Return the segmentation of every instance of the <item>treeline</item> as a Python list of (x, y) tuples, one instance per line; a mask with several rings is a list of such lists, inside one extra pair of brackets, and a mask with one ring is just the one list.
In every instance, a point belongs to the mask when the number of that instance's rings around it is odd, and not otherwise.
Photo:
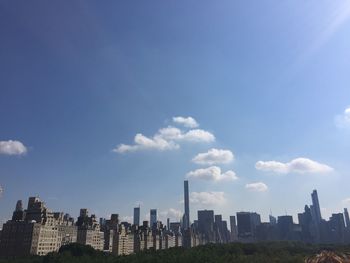
[(324, 250), (342, 253), (350, 251), (350, 246), (312, 245), (289, 242), (274, 242), (272, 243), (263, 243), (247, 244), (237, 243), (221, 245), (210, 244), (189, 249), (179, 248), (173, 248), (165, 250), (154, 251), (150, 250), (126, 256), (114, 256), (110, 254), (95, 250), (91, 247), (77, 244), (72, 244), (62, 247), (58, 253), (51, 253), (46, 256), (42, 257), (35, 256), (23, 258), (0, 260), (0, 263), (85, 263), (94, 262), (117, 263), (188, 263), (222, 263), (235, 262), (239, 263), (254, 262), (258, 263), (269, 262), (304, 262), (305, 258), (318, 253)]

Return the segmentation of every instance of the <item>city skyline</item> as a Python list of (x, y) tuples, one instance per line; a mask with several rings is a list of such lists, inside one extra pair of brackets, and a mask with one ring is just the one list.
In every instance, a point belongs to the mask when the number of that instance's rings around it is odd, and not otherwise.
[(184, 196), (182, 180), (190, 180), (190, 220), (197, 217), (196, 211), (206, 208), (213, 209), (229, 222), (229, 216), (243, 210), (257, 211), (266, 222), (271, 210), (273, 215), (290, 214), (296, 221), (297, 215), (309, 200), (310, 190), (318, 189), (320, 196), (320, 215), (325, 218), (350, 206), (348, 150), (350, 146), (350, 91), (349, 87), (350, 3), (342, 0), (329, 2), (289, 0), (278, 3), (269, 0), (251, 6), (244, 1), (224, 1), (219, 5), (206, 0), (198, 4), (181, 0), (169, 5), (161, 1), (136, 4), (111, 1), (103, 7), (91, 1), (48, 4), (44, 1), (19, 5), (6, 1), (1, 3), (0, 30), (2, 34), (0, 70), (0, 224), (11, 216), (16, 200), (38, 195), (55, 211), (65, 211), (77, 218), (81, 207), (89, 207), (93, 213), (106, 218), (117, 211), (121, 217), (132, 223), (133, 209), (141, 205), (140, 221), (150, 217), (149, 209), (157, 209), (157, 218), (180, 219), (183, 215)]
[[(142, 209), (139, 203), (137, 207), (133, 207), (133, 216), (129, 217), (121, 216), (117, 211), (113, 211), (112, 213), (105, 216), (100, 216), (91, 211), (90, 208), (80, 208), (80, 214), (84, 211), (84, 213), (90, 213), (101, 220), (104, 220), (115, 215), (119, 218), (120, 222), (126, 222), (134, 225), (141, 226), (145, 221), (149, 222), (150, 229), (158, 222), (162, 223), (167, 226), (169, 222), (174, 223), (181, 223), (183, 231), (184, 230), (188, 229), (194, 222), (198, 220), (198, 217), (192, 221), (186, 221), (186, 217), (187, 211), (191, 210), (189, 202), (187, 205), (184, 201), (180, 203), (184, 206), (182, 211), (173, 211), (178, 216), (172, 216), (166, 215), (163, 211), (158, 218), (157, 208), (153, 208), (149, 209), (149, 212), (145, 213), (143, 218), (140, 217)], [(228, 218), (223, 218), (221, 213), (216, 213), (215, 209), (204, 207), (193, 212), (196, 216), (201, 211), (210, 211), (213, 213), (213, 217), (220, 216), (221, 220), (225, 220), (230, 227), (230, 231), (232, 231), (232, 227), (237, 227), (233, 224), (232, 226), (232, 220), (236, 223), (236, 219), (232, 219), (232, 215), (233, 214), (237, 215), (241, 213), (246, 214), (257, 214), (259, 217), (259, 222), (274, 224), (277, 222), (277, 217), (291, 217), (294, 224), (301, 224), (299, 215), (302, 213), (302, 209), (300, 208), (296, 215), (288, 214), (286, 209), (284, 214), (273, 214), (272, 211), (265, 217), (261, 217), (262, 215), (253, 210), (247, 209), (238, 210), (227, 217)], [(344, 224), (348, 227), (350, 223), (348, 211), (345, 206), (342, 211), (330, 211), (331, 216), (326, 215), (322, 217), (320, 209), (318, 194), (315, 188), (310, 194), (311, 198), (310, 201), (310, 205), (306, 204), (304, 206), (308, 206), (315, 221), (318, 224), (329, 219), (335, 214), (343, 214), (343, 218)], [(188, 180), (185, 180), (183, 187), (184, 196), (186, 201), (186, 196), (189, 191), (189, 185)], [(19, 210), (23, 210), (23, 202), (21, 199), (16, 202), (15, 211)], [(72, 214), (62, 211), (71, 217)], [(30, 197), (29, 200), (32, 198), (41, 198), (38, 196), (34, 197)], [(46, 202), (42, 201), (41, 202), (46, 205)], [(4, 223), (12, 217), (10, 216)], [(74, 218), (79, 216), (73, 216)]]
[(134, 223), (122, 221), (118, 213), (113, 213), (107, 218), (100, 218), (94, 214), (90, 214), (88, 208), (81, 208), (77, 220), (69, 214), (50, 210), (46, 205), (44, 201), (37, 197), (29, 197), (27, 208), (24, 209), (22, 200), (18, 200), (10, 220), (3, 224), (0, 234), (0, 257), (24, 256), (35, 255), (44, 256), (51, 252), (56, 252), (64, 245), (75, 243), (91, 246), (95, 249), (116, 255), (127, 255), (150, 249), (161, 250), (176, 247), (190, 248), (211, 243), (218, 244), (226, 244), (236, 242), (250, 243), (272, 241), (289, 241), (319, 244), (347, 244), (350, 240), (350, 221), (348, 211), (344, 207), (344, 213), (333, 213), (329, 219), (322, 218), (317, 190), (313, 190), (311, 194), (311, 205), (305, 204), (303, 212), (298, 213), (298, 222), (296, 223), (291, 215), (269, 215), (269, 222), (262, 221), (260, 213), (241, 211), (229, 217), (229, 221), (224, 219), (221, 214), (217, 214), (213, 209), (203, 209), (197, 211), (197, 218), (189, 223), (189, 183), (186, 179), (183, 185), (184, 199), (182, 220), (173, 223), (169, 218), (164, 223), (157, 217), (157, 208), (150, 209), (149, 219), (139, 223), (140, 205), (134, 209)]

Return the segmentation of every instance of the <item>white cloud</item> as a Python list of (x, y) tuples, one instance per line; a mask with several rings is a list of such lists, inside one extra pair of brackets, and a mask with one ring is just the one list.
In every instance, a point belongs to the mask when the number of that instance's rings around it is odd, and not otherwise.
[(179, 116), (177, 117), (173, 117), (173, 122), (179, 124), (180, 124), (188, 128), (197, 128), (199, 125), (195, 119), (191, 117), (183, 117)]
[(222, 173), (220, 167), (215, 166), (211, 166), (211, 167), (199, 169), (190, 172), (186, 174), (188, 178), (200, 179), (214, 181), (230, 181), (237, 180), (238, 178), (235, 173), (231, 170), (229, 170), (224, 173)]
[(350, 128), (350, 107), (349, 107), (344, 110), (343, 114), (339, 115), (338, 114), (335, 118), (335, 123), (336, 125), (339, 129)]
[(334, 169), (326, 164), (322, 164), (312, 160), (305, 158), (298, 158), (286, 163), (285, 163), (274, 161), (258, 161), (255, 166), (257, 170), (268, 171), (287, 174), (288, 173), (301, 173), (299, 174), (308, 173), (328, 173), (333, 171)]
[(122, 216), (120, 219), (121, 222), (124, 222), (133, 223), (133, 216)]
[(0, 141), (0, 154), (9, 155), (23, 155), (27, 153), (27, 148), (24, 146), (22, 142), (18, 141), (9, 140), (7, 141)]
[(132, 152), (140, 150), (144, 150), (151, 149), (163, 151), (167, 150), (178, 149), (179, 147), (180, 146), (172, 141), (167, 141), (164, 139), (160, 137), (155, 136), (154, 138), (148, 138), (140, 133), (135, 135), (134, 141), (135, 145), (130, 145), (122, 144), (117, 147), (117, 148), (113, 149), (113, 151), (119, 153)]
[(165, 210), (160, 212), (159, 215), (163, 222), (166, 222), (167, 218), (170, 218), (171, 221), (178, 221), (182, 218), (183, 212), (179, 210), (173, 208), (169, 208), (171, 209)]
[(254, 183), (246, 184), (245, 188), (252, 191), (260, 192), (264, 192), (268, 190), (268, 186), (265, 183), (261, 182), (258, 182)]
[(132, 152), (142, 150), (159, 150), (161, 151), (178, 149), (180, 148), (179, 142), (183, 142), (199, 143), (202, 142), (209, 143), (215, 141), (215, 136), (211, 133), (207, 131), (200, 129), (195, 129), (185, 132), (175, 127), (169, 126), (164, 128), (159, 129), (158, 131), (152, 138), (144, 136), (143, 134), (139, 133), (135, 136), (133, 145), (121, 144), (111, 151), (115, 152), (120, 153)]
[(232, 152), (229, 150), (217, 149), (213, 148), (208, 151), (209, 152), (204, 153), (200, 153), (193, 158), (192, 161), (193, 162), (197, 164), (208, 165), (220, 164), (224, 164), (232, 162), (234, 160), (234, 156)]
[(2, 186), (0, 184), (0, 198), (1, 198), (4, 190)]
[(161, 138), (165, 140), (181, 140), (183, 137), (183, 132), (179, 129), (175, 127), (169, 126), (164, 128), (159, 129), (156, 135), (154, 136)]
[(215, 141), (215, 136), (211, 133), (207, 131), (200, 129), (193, 129), (183, 134), (183, 137), (180, 139), (182, 140), (190, 142), (205, 142), (209, 143)]
[(183, 141), (192, 142), (211, 142), (215, 141), (215, 136), (211, 133), (207, 131), (201, 129), (197, 129), (189, 130), (188, 132), (184, 132), (177, 128), (176, 127), (168, 126), (169, 127), (159, 129), (158, 133), (153, 137), (158, 138), (159, 138), (170, 141), (175, 141), (179, 142)]
[(222, 205), (226, 202), (226, 198), (224, 192), (191, 192), (190, 195), (190, 202), (195, 204), (206, 205)]

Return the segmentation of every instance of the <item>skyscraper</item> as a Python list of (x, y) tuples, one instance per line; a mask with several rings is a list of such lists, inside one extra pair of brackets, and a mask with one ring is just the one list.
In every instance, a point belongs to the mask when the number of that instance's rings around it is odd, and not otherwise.
[(345, 218), (346, 228), (350, 228), (350, 221), (349, 214), (347, 208), (344, 208), (344, 214)]
[(197, 210), (198, 216), (198, 229), (201, 235), (203, 235), (205, 241), (208, 242), (214, 242), (214, 211), (212, 210), (199, 210), (198, 212)]
[(150, 212), (150, 226), (152, 229), (157, 222), (157, 210), (155, 209), (151, 209)]
[(238, 237), (241, 238), (245, 239), (254, 238), (255, 236), (256, 227), (261, 224), (261, 222), (260, 215), (254, 212), (255, 213), (249, 212), (237, 212), (237, 221)]
[(329, 220), (330, 233), (328, 236), (328, 240), (333, 243), (337, 243), (338, 242), (343, 243), (344, 241), (344, 232), (345, 228), (344, 217), (342, 213), (335, 213), (337, 214), (332, 214), (332, 215)]
[(320, 223), (322, 219), (321, 214), (319, 202), (318, 197), (317, 190), (313, 190), (312, 194), (311, 195), (312, 201), (312, 205), (313, 213), (315, 218), (313, 219), (317, 222), (315, 223)]
[(237, 240), (237, 232), (236, 217), (234, 216), (230, 216), (230, 221), (231, 237), (231, 241), (233, 241)]
[(134, 218), (133, 216), (134, 225), (138, 225), (139, 227), (140, 223), (140, 205), (139, 207), (135, 207), (134, 210)]
[(187, 180), (185, 180), (184, 183), (184, 207), (185, 211), (184, 218), (184, 229), (188, 229), (190, 226), (190, 219), (189, 202), (189, 185)]
[(222, 219), (222, 215), (215, 215), (214, 218), (214, 228), (216, 240), (217, 243), (227, 243), (229, 240), (230, 239), (229, 234), (227, 227), (227, 222), (223, 220)]
[(278, 219), (277, 224), (278, 230), (279, 240), (288, 240), (292, 237), (293, 225), (293, 217), (288, 215), (283, 215), (285, 216), (278, 216)]

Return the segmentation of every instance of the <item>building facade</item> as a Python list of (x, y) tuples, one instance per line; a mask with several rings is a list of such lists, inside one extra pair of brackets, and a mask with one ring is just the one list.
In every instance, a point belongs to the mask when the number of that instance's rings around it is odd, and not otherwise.
[(22, 201), (18, 201), (11, 220), (5, 223), (3, 227), (0, 243), (0, 256), (5, 257), (36, 255), (45, 255), (51, 252), (55, 252), (63, 245), (77, 241), (77, 231), (71, 218), (64, 217), (62, 213), (52, 213), (38, 197), (30, 197), (28, 201), (28, 205), (26, 210), (23, 210)]

